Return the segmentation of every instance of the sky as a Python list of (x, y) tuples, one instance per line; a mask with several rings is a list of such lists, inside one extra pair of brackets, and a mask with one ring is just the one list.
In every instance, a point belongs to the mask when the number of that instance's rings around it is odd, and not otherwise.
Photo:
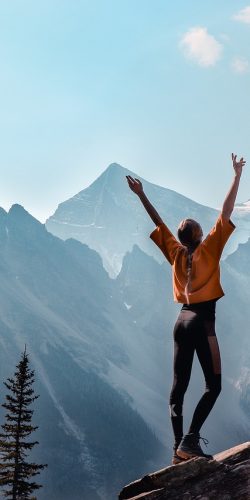
[(111, 163), (116, 162), (151, 182), (174, 190), (207, 206), (220, 207), (232, 181), (231, 152), (246, 157), (247, 163), (242, 177), (238, 200), (242, 202), (250, 199), (250, 3), (238, 0), (212, 0), (208, 2), (180, 0), (39, 0), (0, 0), (0, 206), (8, 210), (13, 203), (19, 203), (43, 223), (53, 213), (59, 204), (90, 185)]

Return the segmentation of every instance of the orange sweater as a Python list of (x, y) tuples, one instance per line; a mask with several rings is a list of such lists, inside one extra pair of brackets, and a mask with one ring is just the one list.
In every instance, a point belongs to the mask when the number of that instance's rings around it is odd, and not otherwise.
[[(220, 214), (214, 226), (206, 238), (199, 245), (195, 250), (193, 254), (191, 277), (191, 288), (188, 298), (188, 303), (194, 303), (206, 301), (222, 297), (224, 293), (220, 283), (220, 272), (219, 261), (224, 247), (228, 239), (236, 227), (231, 220), (227, 220)], [(173, 284), (173, 293), (175, 302), (183, 303), (187, 303), (187, 297), (185, 293), (185, 287), (187, 283), (187, 256), (186, 247), (179, 243), (164, 222), (156, 227), (150, 235), (150, 237), (163, 253), (172, 266)]]

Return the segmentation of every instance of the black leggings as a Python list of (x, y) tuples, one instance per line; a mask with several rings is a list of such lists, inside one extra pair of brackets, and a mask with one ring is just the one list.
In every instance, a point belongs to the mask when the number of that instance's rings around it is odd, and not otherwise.
[(206, 384), (205, 391), (194, 412), (191, 424), (188, 433), (199, 433), (200, 429), (210, 412), (221, 390), (221, 365), (219, 348), (215, 331), (215, 314), (209, 315), (203, 310), (194, 307), (188, 310), (182, 309), (179, 315), (174, 328), (174, 379), (170, 397), (170, 412), (172, 425), (175, 438), (175, 445), (177, 447), (183, 435), (183, 422), (182, 411), (184, 396), (188, 386), (190, 378), (194, 353), (196, 351), (200, 363), (204, 374)]

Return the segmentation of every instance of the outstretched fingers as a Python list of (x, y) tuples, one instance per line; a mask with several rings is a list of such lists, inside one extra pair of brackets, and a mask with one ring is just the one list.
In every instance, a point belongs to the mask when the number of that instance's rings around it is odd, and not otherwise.
[(137, 194), (139, 194), (143, 192), (143, 188), (142, 184), (140, 180), (132, 177), (133, 176), (128, 175), (126, 176), (130, 189), (133, 191)]
[(243, 157), (241, 157), (241, 158), (237, 163), (237, 154), (236, 156), (233, 152), (231, 155), (233, 163), (233, 166), (241, 166), (241, 167), (245, 165), (246, 163), (246, 159), (245, 161)]
[(129, 176), (126, 176), (129, 186), (130, 188), (131, 186), (131, 188), (135, 186), (136, 184), (135, 180), (132, 178), (134, 177), (132, 177), (128, 175)]

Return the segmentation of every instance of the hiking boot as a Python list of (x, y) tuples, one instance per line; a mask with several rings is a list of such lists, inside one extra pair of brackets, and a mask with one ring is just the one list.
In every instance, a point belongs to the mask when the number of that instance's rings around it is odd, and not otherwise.
[(199, 441), (201, 438), (206, 446), (207, 446), (208, 441), (200, 436), (199, 434), (191, 433), (189, 433), (184, 436), (179, 446), (176, 451), (177, 455), (181, 458), (186, 460), (195, 457), (203, 457), (208, 459), (212, 459), (214, 457), (211, 455), (205, 454), (202, 450), (199, 443)]

